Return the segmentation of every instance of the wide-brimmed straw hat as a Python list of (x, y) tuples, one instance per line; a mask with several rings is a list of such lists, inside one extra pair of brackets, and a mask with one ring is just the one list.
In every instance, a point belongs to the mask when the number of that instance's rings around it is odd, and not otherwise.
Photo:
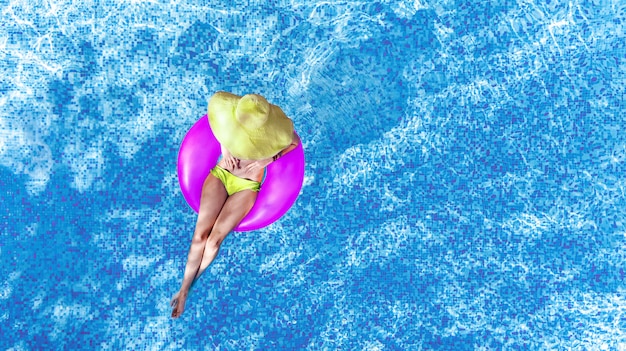
[(285, 148), (292, 142), (294, 128), (293, 123), (278, 106), (268, 103), (264, 97), (256, 94), (248, 94), (243, 97), (225, 92), (217, 92), (210, 98), (208, 106), (208, 117), (211, 128), (218, 141), (234, 156), (241, 159), (258, 160), (272, 157)]

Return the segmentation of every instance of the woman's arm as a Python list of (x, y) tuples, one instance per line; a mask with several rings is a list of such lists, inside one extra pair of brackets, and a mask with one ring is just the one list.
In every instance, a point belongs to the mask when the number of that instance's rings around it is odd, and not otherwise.
[(301, 141), (298, 135), (294, 132), (293, 135), (291, 144), (272, 157), (272, 161), (275, 161), (289, 152), (293, 150), (299, 145)]

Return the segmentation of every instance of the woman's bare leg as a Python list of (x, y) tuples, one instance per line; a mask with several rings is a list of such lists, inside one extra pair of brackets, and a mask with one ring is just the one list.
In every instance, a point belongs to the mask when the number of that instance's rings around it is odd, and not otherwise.
[[(172, 311), (172, 317), (176, 318), (180, 316), (185, 309), (185, 303), (192, 283), (202, 274), (215, 258), (224, 239), (239, 223), (248, 213), (254, 204), (258, 193), (251, 190), (243, 190), (228, 197), (217, 217), (214, 221), (207, 238), (196, 241), (194, 236), (189, 253), (190, 258), (194, 248), (193, 264), (190, 264), (191, 258), (187, 263), (187, 267), (185, 270), (185, 276)], [(204, 198), (204, 191), (202, 195)]]
[(172, 313), (172, 317), (177, 317), (181, 313), (177, 313), (178, 308), (184, 309), (184, 304), (190, 287), (199, 270), (207, 240), (212, 229), (228, 197), (228, 195), (221, 181), (209, 173), (203, 185), (200, 206), (197, 221), (189, 251), (187, 262), (181, 287), (178, 293), (174, 295), (171, 304), (174, 309)]
[(179, 292), (177, 304), (173, 308), (172, 317), (176, 318), (181, 315), (184, 310), (187, 294), (193, 280), (198, 278), (206, 269), (215, 258), (224, 239), (241, 221), (250, 210), (254, 204), (258, 193), (250, 190), (244, 190), (228, 197), (215, 221), (207, 240), (203, 241), (202, 259), (198, 261), (198, 265), (194, 271), (194, 275), (188, 280), (189, 284), (185, 284), (187, 274)]
[[(197, 272), (189, 288), (190, 290), (194, 286), (197, 281), (202, 274), (214, 259), (217, 255), (217, 252), (212, 252), (212, 250), (207, 250), (207, 246), (209, 246), (209, 242), (207, 241), (203, 255), (200, 267)], [(171, 303), (171, 307), (174, 308), (178, 302), (178, 297), (180, 292), (177, 292), (173, 297)], [(242, 220), (252, 207), (254, 203), (254, 201), (247, 212), (243, 215)], [(240, 219), (235, 226), (239, 224), (241, 220)], [(231, 202), (234, 204), (237, 202)], [(218, 235), (214, 236), (218, 238)]]

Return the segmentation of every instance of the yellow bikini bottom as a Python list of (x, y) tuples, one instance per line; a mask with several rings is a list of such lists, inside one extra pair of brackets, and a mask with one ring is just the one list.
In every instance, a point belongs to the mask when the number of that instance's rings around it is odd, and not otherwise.
[(243, 190), (250, 190), (258, 192), (260, 189), (261, 183), (256, 181), (238, 177), (234, 175), (225, 169), (217, 165), (209, 172), (214, 176), (220, 180), (223, 184), (229, 196), (234, 194)]

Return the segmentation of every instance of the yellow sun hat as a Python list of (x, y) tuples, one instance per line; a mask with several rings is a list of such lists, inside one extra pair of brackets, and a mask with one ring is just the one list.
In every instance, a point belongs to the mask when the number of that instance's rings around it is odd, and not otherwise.
[(225, 92), (217, 92), (210, 98), (208, 106), (208, 117), (211, 128), (218, 141), (234, 156), (241, 159), (254, 160), (259, 160), (272, 157), (292, 143), (294, 128), (293, 123), (278, 106), (271, 104), (261, 95), (251, 94), (240, 96)]

